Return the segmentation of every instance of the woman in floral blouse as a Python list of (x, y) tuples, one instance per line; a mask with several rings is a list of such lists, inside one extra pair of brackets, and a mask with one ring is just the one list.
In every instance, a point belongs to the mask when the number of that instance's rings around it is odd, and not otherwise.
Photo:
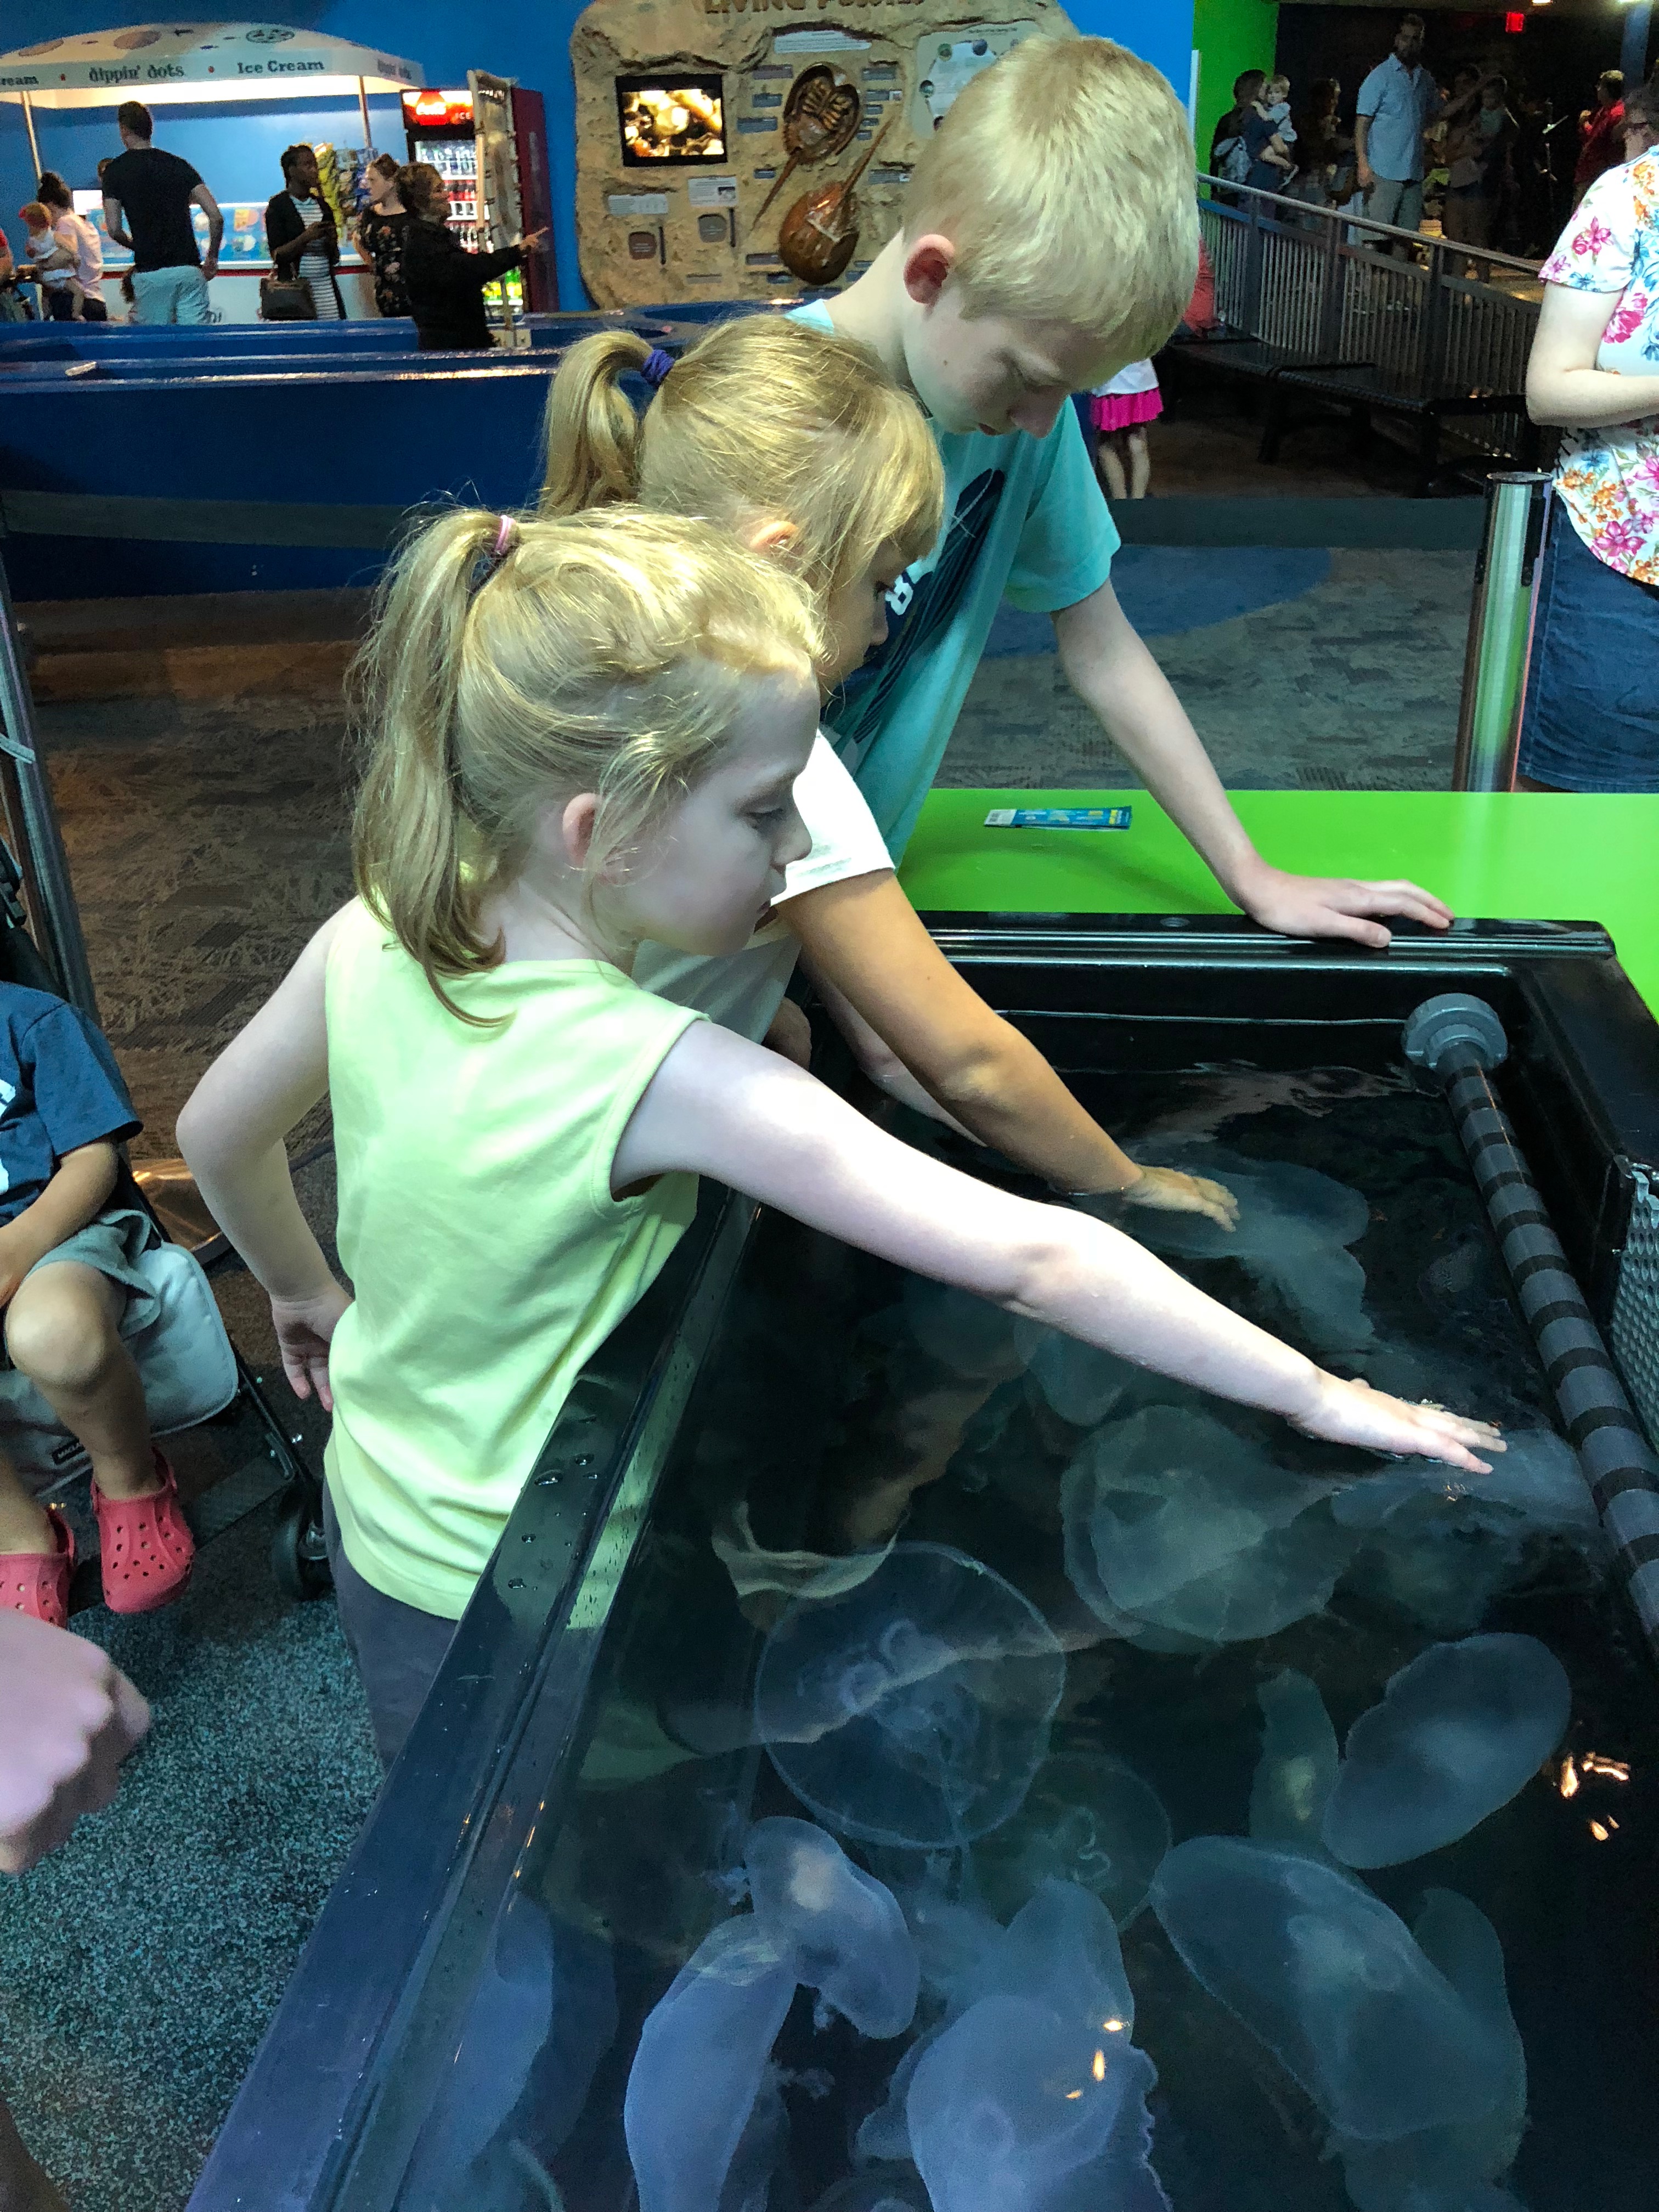
[[(1547, 289), (1528, 374), (1527, 401), (1533, 420), (1564, 428), (1540, 587), (1519, 763), (1522, 788), (1578, 791), (1659, 791), (1659, 149), (1603, 173), (1590, 187), (1540, 273)], [(1659, 76), (1626, 105), (1639, 116), (1655, 101)]]
[(403, 252), (408, 215), (398, 191), (398, 161), (391, 155), (379, 155), (368, 166), (365, 179), (371, 206), (359, 219), (356, 234), (359, 249), (372, 268), (374, 295), (379, 314), (384, 318), (409, 317), (411, 312), (403, 272)]

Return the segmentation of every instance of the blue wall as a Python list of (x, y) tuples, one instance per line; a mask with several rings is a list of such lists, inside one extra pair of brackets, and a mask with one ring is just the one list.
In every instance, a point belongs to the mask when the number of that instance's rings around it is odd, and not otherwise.
[[(568, 34), (586, 0), (268, 0), (252, 12), (259, 19), (384, 45), (422, 70), (428, 84), (461, 85), (469, 66), (513, 77), (545, 96), (553, 187), (554, 230), (562, 301), (571, 307), (586, 304), (578, 273), (574, 230), (574, 97), (568, 58)], [(206, 118), (204, 110), (158, 108), (157, 138), (194, 162), (216, 193), (226, 199), (264, 199), (281, 185), (276, 151), (301, 134), (355, 145), (362, 136), (355, 109), (338, 120), (332, 103), (297, 103), (269, 112), (252, 104)], [(1072, 0), (1067, 12), (1081, 31), (1118, 39), (1163, 70), (1184, 101), (1188, 90), (1193, 15), (1192, 0)], [(122, 6), (71, 0), (8, 0), (0, 13), (0, 44), (9, 50), (74, 29), (88, 31), (156, 20), (155, 0)], [(91, 188), (100, 154), (118, 151), (110, 110), (94, 110), (60, 118), (37, 118), (43, 161), (61, 170), (73, 188)], [(0, 102), (0, 218), (9, 234), (18, 228), (12, 213), (33, 191), (27, 144), (19, 107)], [(402, 128), (381, 123), (379, 101), (373, 118), (382, 143), (403, 151)]]

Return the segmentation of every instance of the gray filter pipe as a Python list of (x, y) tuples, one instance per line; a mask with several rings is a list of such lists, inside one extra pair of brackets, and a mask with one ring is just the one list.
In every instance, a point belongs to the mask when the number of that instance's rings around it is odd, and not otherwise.
[(1579, 1456), (1603, 1526), (1615, 1547), (1618, 1565), (1650, 1643), (1659, 1651), (1659, 1466), (1575, 1279), (1488, 1074), (1507, 1056), (1507, 1038), (1496, 1012), (1480, 1000), (1459, 994), (1436, 997), (1419, 1006), (1404, 1027), (1404, 1051), (1442, 1083), (1566, 1431)]

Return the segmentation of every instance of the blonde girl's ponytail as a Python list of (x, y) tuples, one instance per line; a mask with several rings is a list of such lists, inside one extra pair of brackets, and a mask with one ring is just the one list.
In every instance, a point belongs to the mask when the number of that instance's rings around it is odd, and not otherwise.
[(465, 635), (477, 575), (501, 532), (501, 519), (477, 510), (441, 514), (404, 549), (381, 585), (370, 635), (353, 665), (349, 684), (359, 721), (373, 732), (372, 748), (358, 798), (354, 838), (354, 873), (358, 894), (406, 946), (416, 949), (429, 976), (477, 967), (489, 955), (476, 932), (477, 886), (467, 877), (477, 857), (471, 854), (452, 750)]
[(636, 495), (640, 432), (635, 410), (619, 382), (625, 371), (641, 371), (653, 349), (647, 341), (630, 331), (617, 330), (598, 333), (576, 343), (565, 356), (552, 380), (544, 416), (545, 470), (538, 510), (544, 517), (569, 514), (605, 503), (633, 501)]
[(823, 649), (822, 626), (807, 586), (710, 523), (611, 504), (570, 516), (540, 520), (465, 511), (443, 514), (401, 549), (378, 595), (374, 629), (352, 672), (353, 705), (369, 750), (354, 824), (354, 868), (358, 894), (417, 963), (445, 1006), (472, 1023), (443, 981), (493, 968), (502, 949), (482, 919), (490, 889), (518, 875), (547, 805), (592, 792), (599, 802), (582, 893), (598, 941), (610, 942), (599, 896), (676, 804), (720, 757), (758, 674), (793, 676), (810, 693), (813, 664)]

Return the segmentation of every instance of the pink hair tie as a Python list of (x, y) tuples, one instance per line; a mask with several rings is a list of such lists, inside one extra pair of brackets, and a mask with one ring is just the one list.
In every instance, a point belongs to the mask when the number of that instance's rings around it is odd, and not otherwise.
[(501, 517), (493, 549), (487, 554), (480, 556), (474, 566), (469, 586), (469, 599), (474, 597), (495, 574), (511, 550), (517, 526), (516, 519), (508, 514)]

